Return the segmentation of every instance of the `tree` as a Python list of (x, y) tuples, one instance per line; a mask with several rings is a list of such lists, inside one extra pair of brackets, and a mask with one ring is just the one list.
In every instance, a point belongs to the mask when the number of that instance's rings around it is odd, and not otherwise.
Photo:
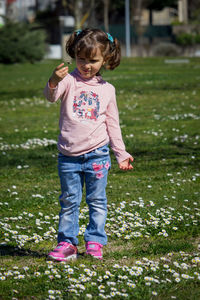
[(45, 40), (46, 36), (44, 32), (36, 27), (26, 24), (22, 22), (21, 23), (13, 22), (6, 20), (6, 24), (0, 30), (0, 63), (10, 64), (15, 63), (27, 62), (28, 61), (32, 63), (39, 60), (43, 59), (46, 49)]

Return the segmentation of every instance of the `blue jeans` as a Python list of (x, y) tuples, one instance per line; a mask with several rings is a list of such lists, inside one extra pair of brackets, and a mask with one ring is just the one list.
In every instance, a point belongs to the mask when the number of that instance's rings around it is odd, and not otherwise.
[(66, 156), (60, 153), (58, 156), (58, 169), (61, 186), (61, 194), (59, 198), (61, 208), (59, 216), (58, 242), (65, 241), (75, 245), (77, 245), (78, 241), (77, 237), (79, 232), (79, 211), (82, 198), (82, 191), (85, 182), (86, 192), (86, 201), (89, 207), (89, 223), (87, 226), (84, 236), (85, 242), (92, 241), (97, 242), (103, 245), (107, 244), (107, 237), (104, 229), (107, 215), (107, 205), (106, 190), (108, 170), (110, 169), (111, 164), (108, 145), (103, 146), (83, 155), (77, 156)]

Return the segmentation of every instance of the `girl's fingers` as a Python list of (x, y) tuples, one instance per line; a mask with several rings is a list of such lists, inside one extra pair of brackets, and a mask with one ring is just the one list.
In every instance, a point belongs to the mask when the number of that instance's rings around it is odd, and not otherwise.
[(69, 71), (65, 70), (61, 72), (60, 72), (59, 76), (63, 77), (62, 78), (66, 76), (68, 73), (68, 72)]
[(65, 64), (63, 63), (62, 63), (56, 67), (56, 70), (58, 70)]
[(62, 77), (67, 75), (68, 73), (68, 67), (63, 67), (65, 68), (62, 68), (58, 70), (57, 69), (55, 73), (59, 78), (61, 76)]

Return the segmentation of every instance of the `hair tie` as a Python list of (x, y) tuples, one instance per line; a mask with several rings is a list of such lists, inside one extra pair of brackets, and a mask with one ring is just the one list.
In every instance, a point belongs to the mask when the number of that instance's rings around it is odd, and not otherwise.
[(77, 35), (77, 36), (83, 31), (80, 29), (75, 31)]
[(115, 42), (114, 41), (114, 40), (111, 34), (107, 33), (108, 38), (111, 43)]

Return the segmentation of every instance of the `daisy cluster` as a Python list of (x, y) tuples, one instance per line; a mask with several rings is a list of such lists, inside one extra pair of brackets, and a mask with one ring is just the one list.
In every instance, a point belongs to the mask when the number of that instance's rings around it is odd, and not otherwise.
[[(8, 270), (0, 267), (0, 279), (2, 282), (12, 280), (14, 289), (11, 293), (20, 295), (20, 291), (17, 290), (19, 283), (23, 284), (23, 281), (31, 281), (36, 278), (43, 280), (44, 293), (45, 295), (44, 299), (64, 299), (66, 295), (71, 295), (72, 299), (77, 296), (85, 297), (85, 299), (107, 299), (112, 298), (117, 299), (121, 298), (130, 299), (134, 295), (140, 294), (149, 299), (153, 296), (157, 296), (165, 290), (166, 291), (171, 284), (177, 284), (177, 289), (180, 284), (187, 284), (188, 281), (194, 281), (198, 283), (200, 279), (199, 267), (200, 261), (199, 252), (190, 254), (181, 251), (177, 254), (169, 253), (167, 255), (156, 260), (151, 260), (145, 257), (140, 260), (135, 261), (132, 265), (118, 264), (111, 265), (104, 270), (100, 264), (87, 266), (86, 264), (80, 263), (78, 266), (63, 262), (56, 264), (48, 260), (46, 264), (37, 268), (25, 266), (22, 268), (15, 266)], [(59, 289), (59, 282), (62, 283), (62, 288)], [(51, 289), (48, 289), (50, 281)]]
[(184, 134), (182, 135), (181, 135), (174, 137), (174, 140), (175, 142), (188, 143), (192, 144), (192, 141), (194, 145), (197, 145), (199, 142), (200, 137), (199, 135), (191, 136), (187, 135), (189, 134)]
[[(163, 142), (169, 141), (167, 140), (172, 139), (173, 142), (180, 143), (184, 144), (182, 143), (197, 145), (199, 144), (200, 135), (191, 135), (187, 133), (184, 133), (180, 135), (174, 135), (174, 133), (180, 132), (180, 129), (176, 128), (172, 128), (172, 132), (169, 131), (169, 129), (167, 129), (169, 134), (170, 134), (170, 138), (168, 137), (167, 136), (165, 132), (162, 129), (158, 128), (159, 129), (144, 130), (143, 132), (146, 134), (151, 135), (158, 138), (160, 137), (164, 137), (162, 139)], [(128, 135), (125, 137), (129, 137)]]
[(12, 109), (12, 110), (16, 110), (17, 107), (30, 106), (30, 107), (41, 106), (49, 108), (51, 104), (43, 98), (34, 96), (30, 98), (23, 98), (19, 100), (19, 99), (14, 98), (12, 99), (8, 102), (4, 102), (4, 105), (6, 105), (13, 108)]
[[(5, 245), (11, 242), (11, 240), (15, 244), (20, 248), (24, 247), (28, 243), (33, 242), (37, 244), (45, 240), (49, 240), (53, 241), (56, 237), (56, 230), (54, 227), (56, 222), (57, 224), (59, 219), (58, 215), (53, 215), (49, 216), (39, 212), (37, 215), (24, 211), (24, 212), (15, 217), (5, 217), (2, 223), (0, 220), (0, 224), (3, 231), (4, 239), (5, 240), (1, 243)], [(36, 232), (30, 232), (30, 226), (35, 229)], [(38, 197), (38, 194), (32, 196)]]
[[(122, 201), (118, 204), (114, 203), (108, 204), (108, 215), (106, 225), (106, 229), (107, 235), (114, 239), (128, 240), (132, 240), (145, 237), (146, 238), (160, 236), (165, 238), (180, 230), (187, 231), (189, 226), (190, 228), (197, 227), (199, 223), (200, 210), (197, 202), (186, 199), (183, 202), (182, 206), (178, 209), (171, 206), (163, 207), (157, 207), (157, 204), (153, 201), (144, 201), (142, 197), (138, 197), (138, 201), (132, 200)], [(34, 214), (28, 211), (26, 211), (14, 216), (4, 217), (0, 219), (1, 230), (2, 232), (1, 242), (5, 244), (13, 243), (19, 247), (23, 247), (28, 243), (39, 243), (47, 240), (54, 241), (56, 238), (59, 218), (58, 213), (47, 215), (41, 212), (38, 212)], [(88, 206), (83, 206), (80, 210), (79, 221), (80, 219), (80, 224), (79, 235), (83, 235), (87, 225), (89, 217), (89, 211)], [(19, 199), (19, 195), (15, 185), (11, 190), (9, 188), (10, 196)], [(45, 195), (37, 194), (33, 194), (32, 198), (45, 198)], [(0, 205), (11, 209), (8, 202), (0, 202)], [(168, 197), (164, 194), (164, 200), (168, 201)], [(177, 182), (169, 181), (172, 184)], [(196, 180), (197, 176), (192, 179)], [(56, 206), (56, 211), (59, 209)], [(171, 181), (173, 179), (169, 176)]]
[[(168, 176), (170, 185), (174, 185), (178, 187), (185, 184), (186, 182), (191, 183), (197, 181), (200, 177), (200, 173), (194, 173), (191, 177), (185, 178), (180, 178), (183, 174), (180, 172), (176, 172), (176, 176), (172, 176), (174, 175), (170, 173), (167, 173), (167, 178)], [(164, 196), (165, 201), (170, 199), (166, 196)], [(191, 202), (187, 199), (185, 199), (184, 202), (186, 202), (190, 203)], [(176, 196), (172, 196), (172, 199), (176, 199)], [(197, 206), (197, 202), (194, 202), (194, 205)], [(193, 157), (192, 155), (191, 159)], [(197, 193), (198, 195), (198, 192)]]
[(148, 238), (154, 236), (161, 236), (166, 237), (173, 232), (185, 227), (192, 226), (197, 226), (199, 223), (200, 210), (197, 206), (197, 202), (193, 202), (194, 206), (192, 209), (183, 204), (182, 208), (182, 212), (178, 211), (174, 208), (169, 206), (166, 208), (162, 207), (152, 210), (148, 208), (155, 207), (155, 203), (152, 201), (146, 202), (145, 204), (141, 196), (138, 201), (132, 201), (128, 202), (124, 201), (121, 202), (117, 208), (114, 202), (109, 207), (109, 212), (107, 220), (106, 227), (109, 232), (108, 235), (115, 237), (124, 239), (128, 240), (140, 237), (144, 237)]
[(200, 115), (198, 115), (191, 113), (185, 113), (181, 114), (175, 113), (177, 114), (165, 116), (163, 117), (157, 114), (154, 115), (154, 117), (156, 120), (163, 121), (170, 120), (174, 121), (183, 120), (191, 119), (198, 120), (200, 119)]
[(25, 149), (23, 150), (31, 149), (35, 149), (37, 147), (45, 147), (50, 145), (54, 145), (58, 143), (56, 141), (52, 139), (48, 139), (44, 138), (42, 139), (38, 138), (34, 138), (32, 139), (28, 139), (25, 143), (17, 144), (9, 144), (2, 142), (0, 142), (0, 150), (3, 151), (15, 149)]
[(160, 129), (156, 130), (153, 129), (146, 131), (147, 130), (143, 131), (144, 133), (156, 136), (163, 136), (164, 134), (164, 132)]

